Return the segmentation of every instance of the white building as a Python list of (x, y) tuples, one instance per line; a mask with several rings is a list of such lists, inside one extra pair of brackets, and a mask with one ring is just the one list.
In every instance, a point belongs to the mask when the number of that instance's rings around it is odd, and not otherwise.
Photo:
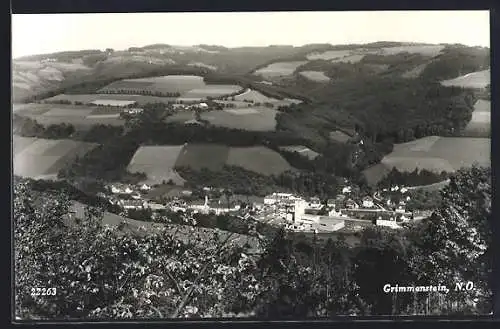
[(305, 213), (305, 209), (307, 208), (307, 203), (305, 200), (299, 199), (300, 200), (295, 200), (294, 205), (294, 221), (300, 220)]
[(394, 229), (398, 229), (402, 227), (395, 222), (396, 221), (390, 220), (381, 220), (377, 219), (376, 221), (376, 225), (378, 226), (382, 226), (389, 227)]
[(151, 188), (150, 186), (146, 184), (142, 184), (140, 187), (140, 190), (144, 191), (148, 191), (152, 189)]
[(351, 186), (347, 186), (346, 188), (345, 186), (342, 190), (343, 195), (344, 194), (349, 193), (351, 193)]
[(370, 208), (374, 206), (374, 203), (372, 198), (370, 197), (364, 197), (363, 200), (363, 207)]

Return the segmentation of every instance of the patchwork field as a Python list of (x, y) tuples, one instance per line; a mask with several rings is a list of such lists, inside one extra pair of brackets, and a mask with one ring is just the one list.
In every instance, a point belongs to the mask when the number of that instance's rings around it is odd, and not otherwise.
[(147, 103), (163, 103), (174, 102), (178, 99), (174, 97), (162, 97), (141, 95), (123, 94), (77, 94), (73, 95), (65, 94), (60, 94), (53, 97), (45, 99), (44, 101), (49, 103), (51, 102), (65, 100), (63, 101), (77, 102), (81, 102), (85, 104), (91, 103), (97, 100), (121, 100), (136, 101), (139, 105), (143, 105)]
[(465, 88), (485, 88), (490, 82), (491, 78), (491, 74), (490, 69), (486, 70), (470, 73), (456, 78), (455, 79), (445, 80), (440, 83), (445, 86), (455, 86)]
[(444, 45), (409, 45), (405, 46), (387, 47), (382, 48), (382, 55), (393, 55), (405, 52), (413, 54), (420, 54), (424, 56), (434, 57), (440, 54), (445, 47)]
[(100, 92), (107, 91), (118, 92), (121, 90), (146, 90), (154, 92), (177, 92), (182, 93), (192, 89), (204, 87), (205, 85), (202, 76), (188, 75), (169, 75), (167, 76), (151, 77), (147, 78), (131, 79), (127, 79), (116, 81), (106, 86), (100, 90)]
[(312, 81), (319, 82), (326, 82), (330, 81), (330, 78), (323, 73), (325, 72), (317, 71), (303, 71), (299, 72), (299, 74), (308, 79)]
[(301, 101), (299, 100), (286, 98), (281, 100), (274, 98), (269, 97), (255, 90), (251, 89), (246, 91), (241, 94), (234, 96), (234, 101), (250, 101), (262, 103), (268, 102), (273, 104), (276, 106), (284, 106), (289, 105), (293, 103), (301, 103)]
[(227, 161), (227, 165), (238, 166), (250, 171), (257, 172), (266, 175), (277, 175), (294, 168), (278, 153), (268, 148), (261, 146), (256, 146), (252, 147), (230, 148), (229, 155)]
[(153, 183), (159, 183), (163, 181), (167, 182), (171, 180), (178, 185), (182, 185), (185, 181), (175, 172), (174, 167), (178, 157), (184, 146), (180, 145), (178, 146), (141, 146), (136, 152), (130, 162), (127, 169), (132, 173), (139, 172), (144, 172), (149, 178), (144, 182), (149, 184)]
[(287, 170), (293, 169), (283, 157), (278, 153), (268, 148), (262, 146), (252, 147), (230, 147), (218, 144), (187, 144), (181, 145), (149, 146), (142, 146), (137, 150), (129, 164), (128, 170), (132, 172), (144, 172), (148, 177), (147, 182), (151, 184), (160, 184), (164, 181), (173, 180), (176, 185), (183, 185), (184, 181), (177, 173), (175, 168), (180, 167), (187, 167), (197, 170), (207, 169), (214, 171), (221, 171), (225, 165), (238, 166), (250, 171), (257, 172), (266, 175), (279, 174)]
[(265, 67), (259, 69), (254, 72), (255, 75), (259, 75), (265, 78), (273, 78), (277, 77), (290, 76), (295, 72), (296, 68), (306, 63), (306, 61), (293, 61), (289, 62), (279, 62), (273, 63)]
[(286, 146), (280, 147), (280, 149), (285, 151), (292, 152), (296, 152), (303, 156), (309, 158), (307, 159), (313, 160), (320, 155), (320, 154), (312, 150), (305, 146), (301, 145), (296, 145), (292, 146)]
[(330, 50), (321, 53), (315, 52), (310, 54), (305, 57), (309, 60), (320, 60), (318, 59), (325, 60), (330, 60), (343, 58), (348, 56), (352, 54), (353, 50)]
[(407, 143), (396, 144), (393, 151), (382, 159), (381, 163), (368, 169), (364, 173), (366, 178), (371, 182), (376, 182), (394, 167), (401, 171), (412, 171), (416, 168), (437, 172), (445, 171), (449, 172), (453, 172), (463, 167), (470, 167), (474, 164), (489, 167), (491, 166), (490, 147), (491, 140), (487, 138), (451, 137), (443, 137), (431, 136)]
[(468, 136), (489, 137), (491, 130), (491, 102), (484, 100), (479, 100), (474, 105), (474, 109), (471, 120), (468, 124), (464, 130), (464, 135)]
[(14, 159), (13, 163), (14, 174), (21, 176), (33, 178), (37, 179), (42, 178), (56, 178), (59, 170), (64, 168), (72, 162), (77, 156), (81, 157), (97, 146), (97, 144), (80, 142), (69, 140), (52, 140), (14, 136), (13, 141), (13, 155)]
[(434, 57), (440, 54), (445, 47), (441, 45), (405, 45), (407, 46), (385, 47), (378, 49), (369, 49), (363, 48), (340, 50), (330, 50), (319, 53), (315, 52), (308, 54), (306, 58), (309, 60), (330, 60), (333, 62), (348, 62), (355, 63), (360, 61), (366, 54), (389, 55), (393, 55), (405, 52), (413, 54), (420, 54), (424, 56)]
[(117, 81), (110, 84), (99, 90), (102, 93), (108, 92), (121, 93), (125, 91), (130, 92), (148, 91), (154, 93), (179, 93), (181, 98), (187, 99), (196, 98), (216, 97), (234, 93), (242, 89), (239, 85), (207, 85), (201, 76), (189, 75), (166, 75), (168, 76), (134, 79), (126, 79)]
[(115, 125), (123, 125), (125, 121), (119, 117), (120, 109), (116, 108), (110, 108), (82, 105), (83, 106), (71, 105), (49, 104), (25, 104), (28, 106), (24, 106), (17, 109), (16, 114), (34, 119), (39, 123), (45, 125), (65, 123), (74, 125), (77, 129), (85, 129), (96, 123)]
[(177, 167), (181, 167), (185, 166), (196, 170), (200, 170), (203, 168), (216, 171), (221, 170), (226, 163), (229, 151), (229, 147), (224, 145), (212, 144), (187, 144), (180, 153), (175, 165)]
[(221, 111), (213, 111), (202, 113), (201, 118), (208, 121), (212, 124), (216, 126), (253, 131), (274, 131), (276, 126), (276, 118), (277, 111), (272, 109), (260, 107), (253, 107), (249, 108), (232, 109), (228, 109)]
[(196, 98), (217, 97), (235, 93), (243, 89), (239, 86), (235, 85), (207, 85), (200, 88), (195, 88), (183, 93), (181, 97), (184, 98)]
[[(217, 110), (201, 113), (201, 118), (216, 126), (237, 129), (253, 131), (274, 131), (276, 124), (276, 110), (262, 107), (250, 107), (246, 107), (225, 109), (223, 110)], [(180, 111), (166, 118), (166, 122), (170, 122), (185, 123), (195, 118), (192, 111)]]

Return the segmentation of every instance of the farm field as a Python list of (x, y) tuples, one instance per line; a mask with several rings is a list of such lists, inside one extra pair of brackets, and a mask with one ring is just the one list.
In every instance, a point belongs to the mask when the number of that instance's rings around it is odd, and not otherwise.
[(148, 178), (144, 183), (150, 184), (153, 183), (167, 182), (171, 180), (178, 185), (182, 185), (185, 181), (175, 172), (174, 167), (178, 157), (183, 148), (183, 144), (178, 146), (141, 146), (136, 152), (130, 162), (127, 169), (132, 173), (139, 172), (144, 172)]
[(296, 152), (307, 158), (311, 160), (313, 160), (320, 155), (320, 154), (303, 145), (296, 145), (292, 146), (286, 146), (280, 147), (281, 150), (291, 152)]
[(119, 117), (120, 109), (114, 108), (106, 108), (102, 107), (81, 105), (82, 106), (72, 105), (48, 104), (30, 104), (30, 106), (21, 108), (16, 111), (17, 114), (34, 119), (39, 123), (45, 125), (65, 123), (71, 124), (80, 129), (85, 129), (95, 124), (108, 124), (118, 126), (123, 125), (125, 121)]
[(480, 71), (470, 73), (453, 79), (445, 80), (441, 82), (443, 86), (455, 86), (465, 88), (484, 88), (490, 83), (491, 77), (490, 69), (486, 70)]
[(34, 138), (29, 138), (14, 136), (13, 140), (14, 174), (21, 176), (33, 178), (56, 178), (58, 171), (72, 162), (77, 156), (81, 157), (97, 146), (97, 144), (80, 142), (69, 140), (53, 140)]
[[(215, 110), (201, 113), (201, 118), (206, 121), (215, 126), (230, 128), (253, 131), (275, 131), (276, 121), (275, 119), (277, 112), (276, 110), (262, 107), (243, 107), (241, 108), (230, 108), (222, 110)], [(190, 111), (180, 111), (166, 118), (166, 122), (186, 123), (186, 122), (194, 119), (194, 114)]]
[(266, 175), (277, 175), (289, 170), (293, 169), (287, 161), (278, 153), (268, 148), (261, 146), (257, 146), (253, 147), (244, 147), (238, 148), (234, 147), (230, 148), (227, 164), (233, 166), (238, 166), (250, 171), (257, 172)]
[(312, 81), (319, 82), (326, 82), (330, 81), (330, 78), (323, 73), (325, 72), (317, 71), (303, 71), (299, 72), (299, 74), (308, 79)]
[(159, 146), (142, 146), (137, 150), (129, 164), (128, 170), (132, 172), (145, 172), (148, 177), (149, 184), (162, 184), (164, 180), (172, 179), (176, 185), (183, 185), (184, 181), (176, 172), (174, 168), (181, 167), (187, 167), (197, 170), (202, 170), (203, 168), (214, 171), (221, 171), (225, 165), (238, 166), (250, 171), (256, 172), (267, 175), (275, 174), (279, 174), (287, 170), (293, 169), (283, 157), (278, 153), (268, 148), (262, 146), (252, 147), (230, 147), (219, 144), (204, 143), (204, 144), (167, 145)]
[(353, 50), (330, 50), (320, 53), (316, 52), (308, 54), (306, 58), (309, 60), (330, 60), (342, 58), (351, 55), (353, 52)]
[(259, 69), (254, 72), (255, 75), (259, 75), (265, 78), (269, 78), (286, 76), (290, 76), (295, 72), (296, 68), (308, 62), (305, 61), (293, 61), (289, 62), (279, 62), (273, 63), (265, 67)]
[(186, 144), (180, 153), (175, 163), (175, 167), (189, 167), (196, 170), (200, 170), (204, 168), (215, 171), (221, 170), (227, 161), (229, 150), (228, 146), (216, 144)]
[(200, 88), (195, 88), (183, 93), (181, 98), (195, 98), (218, 97), (226, 95), (235, 93), (243, 89), (242, 87), (235, 85), (207, 85)]
[(206, 84), (201, 76), (189, 75), (168, 75), (168, 76), (134, 79), (127, 79), (116, 81), (99, 90), (100, 93), (110, 92), (119, 93), (124, 91), (133, 92), (145, 91), (165, 93), (179, 93), (182, 99), (189, 99), (194, 98), (199, 99), (203, 99), (207, 97), (217, 97), (237, 92), (243, 88), (237, 85), (214, 85)]
[(250, 89), (241, 94), (234, 96), (234, 100), (237, 101), (244, 102), (245, 100), (262, 103), (266, 102), (274, 104), (276, 106), (284, 106), (289, 105), (293, 103), (300, 103), (300, 100), (286, 98), (281, 100), (274, 98), (268, 97), (256, 90)]
[(408, 143), (396, 144), (393, 151), (382, 159), (381, 163), (369, 168), (364, 172), (365, 176), (369, 182), (377, 182), (394, 167), (401, 171), (412, 171), (416, 168), (437, 172), (445, 171), (449, 172), (453, 172), (463, 167), (470, 167), (474, 164), (489, 167), (491, 166), (490, 148), (491, 139), (487, 138), (451, 137), (428, 136)]
[(472, 114), (472, 119), (465, 128), (463, 134), (467, 136), (489, 137), (491, 130), (491, 102), (484, 100), (478, 100), (474, 106), (474, 110)]
[(400, 53), (405, 52), (413, 54), (420, 54), (424, 56), (434, 57), (440, 54), (445, 47), (444, 45), (405, 45), (407, 46), (386, 47), (382, 48), (381, 54), (386, 55), (394, 55)]
[(277, 111), (272, 109), (260, 107), (246, 107), (248, 108), (232, 109), (227, 109), (220, 111), (213, 111), (202, 113), (201, 118), (208, 121), (212, 124), (216, 126), (253, 131), (274, 131), (276, 126), (276, 118)]
[(424, 56), (434, 57), (440, 54), (444, 47), (443, 45), (403, 45), (405, 46), (385, 47), (378, 49), (367, 49), (363, 48), (340, 50), (330, 50), (319, 53), (315, 52), (308, 54), (306, 58), (309, 60), (330, 60), (333, 62), (348, 62), (355, 63), (360, 61), (366, 54), (389, 55), (394, 55), (400, 53), (407, 52), (413, 54), (420, 54)]
[(150, 96), (140, 95), (118, 94), (70, 94), (60, 94), (53, 97), (45, 99), (44, 101), (49, 103), (55, 101), (62, 101), (60, 100), (75, 102), (81, 102), (87, 104), (97, 100), (123, 100), (136, 101), (139, 105), (143, 105), (147, 103), (163, 103), (174, 102), (178, 99), (174, 97), (164, 97)]

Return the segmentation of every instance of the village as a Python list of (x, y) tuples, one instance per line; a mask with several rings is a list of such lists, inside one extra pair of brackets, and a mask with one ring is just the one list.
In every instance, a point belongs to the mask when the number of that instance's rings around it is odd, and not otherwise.
[(354, 231), (359, 231), (368, 226), (382, 226), (394, 229), (402, 228), (403, 224), (426, 216), (406, 209), (406, 203), (410, 200), (409, 189), (405, 187), (395, 186), (375, 192), (372, 196), (366, 195), (360, 195), (358, 190), (348, 186), (343, 187), (338, 195), (334, 199), (322, 200), (316, 197), (306, 198), (289, 193), (275, 192), (262, 198), (232, 195), (221, 189), (205, 187), (195, 197), (192, 190), (176, 188), (174, 193), (150, 193), (158, 188), (147, 184), (111, 184), (106, 186), (106, 192), (100, 192), (97, 196), (105, 199), (112, 205), (120, 210), (120, 215), (127, 217), (132, 212), (140, 210), (150, 210), (152, 220), (169, 212), (182, 213), (186, 219), (195, 214), (231, 215), (244, 220), (250, 219), (276, 226), (281, 226), (291, 232), (307, 232), (320, 233)]

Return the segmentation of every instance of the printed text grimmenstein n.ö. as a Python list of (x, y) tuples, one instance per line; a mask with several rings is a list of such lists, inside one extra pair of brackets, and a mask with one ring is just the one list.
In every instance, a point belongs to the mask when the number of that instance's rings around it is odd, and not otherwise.
[(442, 285), (438, 285), (416, 286), (401, 286), (397, 285), (385, 284), (383, 287), (383, 291), (386, 293), (394, 293), (417, 292), (441, 292), (448, 293), (450, 289), (446, 286)]

